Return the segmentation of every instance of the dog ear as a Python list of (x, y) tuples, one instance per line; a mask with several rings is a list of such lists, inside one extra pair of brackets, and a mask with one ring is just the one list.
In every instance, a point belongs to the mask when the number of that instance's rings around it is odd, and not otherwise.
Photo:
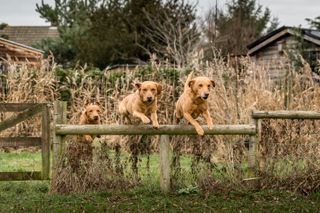
[(133, 85), (138, 89), (140, 89), (141, 85), (142, 84), (138, 82)]
[(213, 87), (215, 87), (215, 83), (214, 80), (210, 80), (212, 84)]
[(195, 81), (194, 80), (190, 80), (188, 84), (189, 87), (191, 88), (193, 85)]
[(86, 100), (84, 103), (84, 107), (86, 108), (89, 104), (90, 106), (91, 101), (90, 103), (90, 100)]
[(162, 85), (161, 84), (157, 84), (157, 95), (160, 95), (162, 91)]

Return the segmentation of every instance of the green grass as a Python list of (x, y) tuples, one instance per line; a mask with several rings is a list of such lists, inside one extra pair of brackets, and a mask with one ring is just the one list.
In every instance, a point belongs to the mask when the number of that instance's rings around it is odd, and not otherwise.
[(0, 172), (6, 171), (10, 172), (17, 171), (40, 171), (41, 169), (41, 151), (33, 152), (21, 151), (23, 152), (9, 152), (11, 153), (0, 152)]
[[(305, 196), (284, 191), (275, 191), (267, 190), (255, 192), (240, 192), (236, 190), (233, 192), (215, 192), (211, 194), (205, 199), (204, 195), (195, 187), (191, 185), (185, 188), (174, 191), (171, 194), (165, 195), (160, 192), (159, 183), (158, 154), (152, 154), (150, 157), (150, 176), (147, 176), (146, 168), (146, 159), (144, 156), (139, 163), (139, 169), (143, 184), (131, 190), (119, 191), (95, 192), (84, 194), (58, 195), (52, 195), (48, 193), (49, 189), (49, 181), (4, 182), (0, 182), (0, 212), (178, 212), (176, 211), (185, 212), (319, 212), (320, 206), (320, 194), (318, 193)], [(15, 171), (40, 170), (41, 166), (41, 153), (19, 152), (21, 153), (0, 153), (0, 171)], [(191, 157), (184, 155), (181, 160), (182, 167), (186, 172), (190, 172)], [(110, 157), (114, 157), (112, 152)], [(125, 156), (120, 157), (124, 160)]]
[(153, 189), (142, 187), (123, 192), (106, 192), (82, 194), (62, 195), (52, 195), (48, 194), (49, 183), (45, 181), (31, 181), (29, 182), (0, 182), (0, 212), (99, 212), (175, 212), (179, 211), (184, 212), (318, 212), (320, 207), (320, 194), (309, 195), (308, 197), (287, 192), (273, 191), (247, 192), (236, 192), (224, 193), (218, 192), (211, 194), (206, 200), (200, 193), (183, 194), (174, 193), (167, 195), (163, 195), (158, 189), (154, 188)]

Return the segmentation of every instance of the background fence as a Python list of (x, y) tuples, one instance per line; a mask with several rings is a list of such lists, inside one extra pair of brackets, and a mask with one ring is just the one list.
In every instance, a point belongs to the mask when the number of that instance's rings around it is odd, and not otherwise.
[(49, 109), (47, 104), (29, 104), (25, 103), (21, 104), (13, 103), (0, 103), (0, 112), (21, 112), (8, 118), (4, 119), (0, 122), (0, 132), (14, 126), (19, 123), (32, 117), (41, 112), (41, 137), (24, 137), (20, 136), (16, 137), (0, 137), (0, 148), (7, 147), (24, 147), (37, 146), (41, 147), (42, 161), (42, 171), (11, 172), (0, 172), (0, 180), (32, 180), (49, 179), (50, 167), (50, 118)]

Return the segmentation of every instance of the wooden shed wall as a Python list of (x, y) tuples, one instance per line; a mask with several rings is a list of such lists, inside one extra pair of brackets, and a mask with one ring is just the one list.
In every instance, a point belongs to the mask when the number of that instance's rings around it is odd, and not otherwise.
[[(268, 71), (268, 76), (273, 80), (283, 79), (284, 78), (286, 73), (286, 69), (283, 69), (287, 66), (288, 60), (285, 51), (292, 50), (290, 51), (294, 50), (297, 42), (292, 36), (286, 36), (279, 40), (274, 42), (266, 47), (265, 47), (258, 51), (253, 55), (251, 57), (256, 63), (258, 66), (262, 66), (266, 68)], [(318, 51), (320, 54), (320, 47), (317, 46), (312, 44), (312, 46), (311, 50), (314, 51)]]
[(39, 52), (31, 51), (28, 50), (24, 48), (20, 48), (19, 46), (9, 45), (5, 44), (0, 42), (0, 61), (3, 61), (2, 64), (6, 62), (7, 61), (13, 61), (16, 63), (26, 63), (31, 65), (35, 65), (39, 64), (43, 56), (43, 54)]

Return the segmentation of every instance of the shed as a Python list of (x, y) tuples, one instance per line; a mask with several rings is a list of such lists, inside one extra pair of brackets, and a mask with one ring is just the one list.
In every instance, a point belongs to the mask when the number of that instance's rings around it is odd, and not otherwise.
[(13, 61), (18, 64), (27, 63), (31, 65), (38, 65), (40, 62), (43, 56), (43, 51), (23, 44), (12, 41), (2, 38), (0, 38), (0, 64), (2, 68), (3, 69), (7, 61)]
[(308, 48), (304, 50), (307, 54), (311, 56), (315, 59), (320, 59), (320, 30), (306, 29), (300, 28), (298, 29), (293, 27), (283, 26), (278, 29), (271, 32), (265, 35), (246, 46), (248, 49), (248, 54), (257, 65), (267, 66), (269, 70), (269, 77), (272, 79), (282, 79), (285, 75), (285, 69), (283, 69), (283, 65), (285, 65), (288, 61), (284, 51), (296, 51), (298, 41), (297, 38), (298, 32), (302, 35), (298, 38), (302, 39)]

